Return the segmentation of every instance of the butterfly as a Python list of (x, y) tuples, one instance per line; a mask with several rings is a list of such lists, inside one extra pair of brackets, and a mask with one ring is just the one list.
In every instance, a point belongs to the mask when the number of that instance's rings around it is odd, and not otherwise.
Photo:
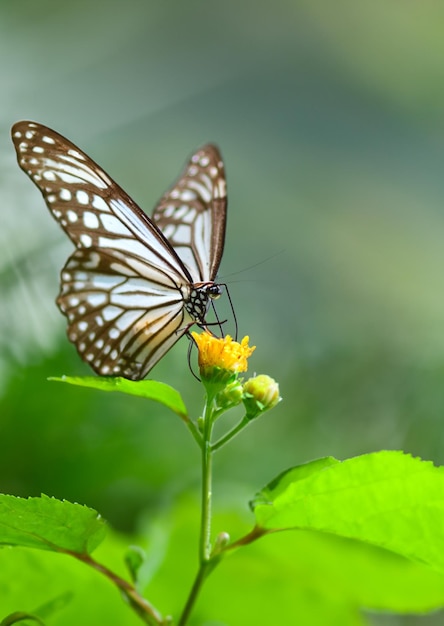
[(144, 378), (151, 369), (193, 324), (206, 328), (206, 315), (211, 301), (221, 294), (222, 286), (215, 281), (224, 248), (227, 200), (224, 167), (218, 148), (210, 144), (204, 146), (192, 155), (180, 177), (162, 197), (150, 219), (138, 206), (94, 161), (67, 139), (48, 127), (29, 121), (19, 121), (12, 128), (11, 133), (19, 165), (40, 190), (51, 213), (76, 247), (61, 272), (61, 288), (56, 303), (68, 321), (67, 333), (81, 357), (100, 375), (122, 376), (136, 381)]

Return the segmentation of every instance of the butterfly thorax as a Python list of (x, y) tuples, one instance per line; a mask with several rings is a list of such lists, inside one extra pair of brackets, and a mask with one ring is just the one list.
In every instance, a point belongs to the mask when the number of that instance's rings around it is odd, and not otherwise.
[(193, 320), (199, 324), (205, 324), (205, 319), (208, 309), (210, 301), (219, 298), (222, 292), (222, 286), (216, 283), (210, 281), (203, 283), (195, 283), (191, 287), (189, 296), (185, 303), (185, 308), (186, 310)]

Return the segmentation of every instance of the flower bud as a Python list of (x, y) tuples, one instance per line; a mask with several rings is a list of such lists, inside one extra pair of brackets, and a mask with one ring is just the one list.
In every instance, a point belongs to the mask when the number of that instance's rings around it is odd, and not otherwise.
[(243, 386), (239, 380), (235, 380), (228, 384), (216, 397), (216, 401), (218, 408), (223, 409), (228, 409), (234, 407), (238, 405), (242, 402), (243, 398)]
[(229, 543), (230, 541), (230, 536), (227, 532), (223, 531), (224, 532), (221, 532), (217, 535), (213, 551), (213, 553), (217, 553), (224, 549)]
[(246, 415), (247, 419), (254, 419), (264, 412), (272, 408), (280, 402), (281, 398), (279, 394), (279, 384), (273, 379), (266, 375), (260, 375), (251, 378), (244, 383), (243, 388), (244, 393), (243, 402), (246, 409)]

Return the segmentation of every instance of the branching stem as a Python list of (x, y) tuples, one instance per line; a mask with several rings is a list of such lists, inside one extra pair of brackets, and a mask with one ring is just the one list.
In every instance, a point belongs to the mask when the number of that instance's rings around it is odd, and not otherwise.
[(223, 436), (215, 442), (212, 446), (212, 451), (214, 452), (222, 447), (229, 441), (233, 438), (251, 422), (244, 416), (241, 421)]
[(148, 626), (161, 626), (165, 623), (161, 615), (146, 599), (142, 597), (133, 585), (110, 570), (105, 566), (97, 562), (89, 555), (82, 555), (71, 551), (70, 554), (85, 563), (89, 565), (104, 575), (119, 588), (128, 601), (130, 605)]

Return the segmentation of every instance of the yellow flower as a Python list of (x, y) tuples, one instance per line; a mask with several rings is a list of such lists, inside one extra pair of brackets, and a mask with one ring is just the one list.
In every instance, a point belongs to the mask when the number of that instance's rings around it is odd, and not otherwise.
[(240, 343), (236, 342), (228, 335), (223, 338), (218, 338), (206, 331), (200, 334), (192, 331), (192, 336), (198, 348), (198, 362), (201, 376), (203, 380), (210, 380), (227, 383), (238, 373), (246, 371), (248, 366), (247, 360), (256, 348), (248, 346), (249, 336), (244, 337)]
[(247, 370), (247, 360), (256, 348), (248, 346), (249, 336), (245, 336), (240, 343), (236, 342), (228, 335), (223, 338), (218, 338), (206, 331), (200, 334), (192, 331), (192, 335), (198, 347), (199, 353), (198, 361), (201, 368), (211, 366), (219, 367), (223, 369), (227, 369), (233, 372), (243, 372)]

